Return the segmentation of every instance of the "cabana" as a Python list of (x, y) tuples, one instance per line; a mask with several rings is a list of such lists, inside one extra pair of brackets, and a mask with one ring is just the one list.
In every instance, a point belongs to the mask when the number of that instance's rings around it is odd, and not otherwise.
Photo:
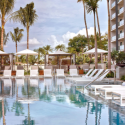
[(72, 60), (71, 62), (72, 59), (71, 58), (73, 55), (73, 64), (75, 64), (76, 60), (76, 55), (71, 53), (67, 53), (62, 51), (56, 51), (55, 53), (47, 54), (45, 56), (45, 67), (48, 63), (49, 56), (57, 56), (57, 63), (59, 68), (60, 68), (59, 57), (60, 56), (70, 56), (70, 61), (72, 65)]
[[(104, 53), (108, 53), (109, 52), (101, 49), (97, 49), (97, 53), (100, 54), (101, 54), (101, 63), (103, 63), (103, 55)], [(94, 48), (90, 50), (89, 50), (82, 54), (94, 54), (95, 52), (95, 48)]]

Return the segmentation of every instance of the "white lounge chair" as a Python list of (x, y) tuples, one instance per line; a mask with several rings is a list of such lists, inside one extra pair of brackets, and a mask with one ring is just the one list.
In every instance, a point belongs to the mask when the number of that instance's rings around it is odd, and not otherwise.
[[(112, 99), (112, 92), (121, 91), (125, 91), (125, 86), (121, 86), (117, 87), (105, 88), (99, 88), (100, 97), (104, 99)], [(114, 97), (114, 99), (118, 99), (118, 97)]]
[(38, 77), (38, 70), (30, 70), (30, 77)]
[(52, 74), (51, 69), (44, 69), (44, 77), (52, 77)]
[[(113, 91), (112, 94), (112, 103), (114, 103), (121, 106), (125, 106), (125, 91), (124, 90), (122, 91)], [(118, 97), (117, 99), (115, 98)]]
[(57, 71), (56, 77), (65, 77), (64, 73), (64, 69), (56, 69), (56, 73)]
[[(94, 72), (93, 74), (94, 71), (96, 74), (95, 76), (86, 78), (73, 79), (74, 82), (80, 82), (84, 81), (82, 82), (87, 81), (92, 81), (98, 78), (100, 74), (104, 71), (103, 69), (99, 69), (97, 73), (96, 72), (96, 71), (95, 69), (92, 73), (94, 76)], [(90, 73), (90, 75), (91, 75), (91, 74)], [(98, 80), (97, 79), (97, 81), (98, 81)], [(100, 80), (99, 79), (99, 81), (100, 81)]]
[(77, 70), (78, 69), (70, 69), (69, 73), (70, 71), (70, 76), (73, 76), (71, 77), (75, 76), (79, 76)]
[(24, 70), (17, 70), (16, 73), (16, 78), (25, 78), (24, 74)]
[(4, 70), (3, 75), (1, 78), (12, 78), (11, 74), (11, 70)]
[(90, 69), (87, 73), (87, 74), (81, 77), (85, 78), (88, 78), (90, 73), (94, 70), (92, 69)]

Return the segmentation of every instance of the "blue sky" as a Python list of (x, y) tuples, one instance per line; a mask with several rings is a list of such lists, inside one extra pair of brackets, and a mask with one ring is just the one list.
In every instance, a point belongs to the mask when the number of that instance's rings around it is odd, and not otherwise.
[[(78, 34), (82, 34), (86, 35), (84, 21), (83, 4), (81, 3), (77, 3), (77, 0), (16, 0), (15, 6), (13, 10), (14, 11), (18, 10), (21, 7), (25, 7), (25, 5), (31, 2), (34, 2), (36, 11), (38, 15), (38, 19), (34, 24), (34, 25), (30, 27), (30, 37), (29, 35), (30, 41), (30, 49), (35, 49), (39, 47), (42, 47), (46, 45), (51, 45), (51, 47), (54, 47), (59, 44), (63, 44), (68, 45), (68, 41), (71, 37), (72, 38)], [(101, 31), (102, 34), (107, 33), (108, 25), (107, 5), (106, 0), (102, 0), (99, 4), (99, 8), (98, 8)], [(18, 43), (18, 51), (22, 50), (27, 48), (26, 43), (27, 37), (27, 33), (25, 27), (24, 27), (19, 23), (10, 22), (8, 21), (5, 26), (6, 33), (12, 31), (13, 33), (13, 29), (17, 27), (22, 28), (26, 31), (23, 32), (24, 36), (20, 43)], [(93, 26), (93, 13), (89, 14), (87, 14), (87, 22), (89, 33), (89, 34), (93, 34), (94, 31)], [(4, 46), (4, 50), (7, 52), (11, 53), (16, 51), (15, 45), (14, 41), (13, 43), (10, 36), (9, 40), (6, 46)]]

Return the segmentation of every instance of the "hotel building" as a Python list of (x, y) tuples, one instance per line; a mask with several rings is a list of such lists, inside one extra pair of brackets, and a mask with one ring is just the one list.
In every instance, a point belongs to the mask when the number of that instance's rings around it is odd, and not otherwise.
[(110, 12), (111, 16), (111, 49), (113, 50), (124, 51), (125, 49), (125, 38), (124, 40), (125, 32), (125, 24), (124, 26), (125, 22), (125, 0), (110, 0), (110, 10), (111, 14)]

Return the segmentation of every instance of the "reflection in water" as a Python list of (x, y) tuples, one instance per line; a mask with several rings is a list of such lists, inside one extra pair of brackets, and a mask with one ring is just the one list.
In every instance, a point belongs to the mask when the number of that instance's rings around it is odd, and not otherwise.
[[(125, 117), (121, 115), (117, 112), (98, 102), (91, 98), (86, 95), (82, 94), (78, 91), (77, 91), (75, 86), (71, 86), (71, 84), (61, 78), (55, 79), (50, 78), (42, 79), (32, 79), (26, 78), (28, 79), (18, 79), (14, 80), (8, 79), (2, 80), (0, 84), (0, 124), (7, 125), (5, 124), (9, 125), (11, 119), (12, 125), (22, 124), (20, 125), (34, 125), (36, 124), (41, 125), (42, 122), (43, 124), (44, 125), (51, 125), (51, 121), (53, 125), (69, 125), (70, 123), (73, 125), (79, 124), (80, 125), (124, 125), (125, 123)], [(8, 116), (12, 116), (10, 120)]]

